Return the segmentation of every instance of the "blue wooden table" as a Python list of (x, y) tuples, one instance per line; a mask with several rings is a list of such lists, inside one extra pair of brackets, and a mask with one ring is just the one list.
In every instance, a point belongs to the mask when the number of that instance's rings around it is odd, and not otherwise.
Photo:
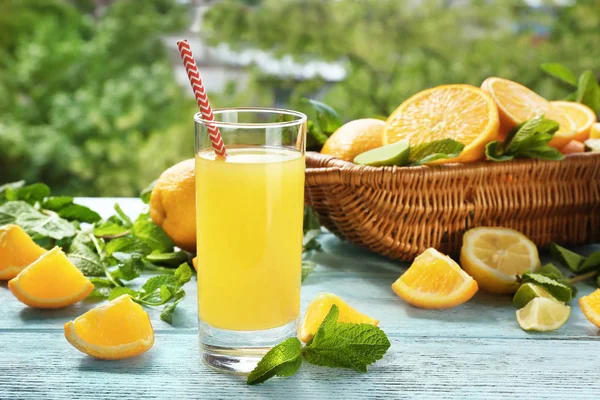
[[(322, 238), (323, 250), (312, 255), (319, 266), (302, 286), (302, 312), (316, 294), (323, 291), (336, 293), (360, 311), (380, 320), (380, 325), (390, 339), (392, 346), (384, 358), (372, 366), (366, 375), (348, 370), (317, 367), (305, 364), (297, 375), (284, 379), (273, 379), (262, 385), (248, 387), (241, 377), (215, 372), (200, 363), (196, 327), (196, 288), (194, 279), (184, 288), (188, 294), (175, 313), (173, 327), (159, 320), (159, 312), (149, 311), (157, 337), (154, 347), (142, 356), (122, 361), (101, 361), (86, 356), (69, 345), (63, 335), (63, 324), (98, 304), (85, 302), (60, 310), (39, 310), (28, 308), (14, 299), (4, 283), (0, 285), (0, 399), (67, 399), (82, 398), (125, 399), (309, 398), (326, 399), (415, 398), (428, 399), (503, 399), (516, 398), (539, 399), (600, 399), (600, 331), (586, 320), (575, 300), (569, 321), (558, 331), (547, 333), (526, 333), (519, 328), (509, 297), (492, 296), (481, 291), (468, 303), (453, 309), (442, 311), (421, 310), (408, 305), (394, 295), (390, 286), (405, 269), (406, 265), (385, 259), (326, 234)], [(108, 216), (116, 199), (79, 199), (80, 203), (88, 205)], [(117, 199), (130, 216), (138, 215), (143, 205), (135, 199)], [(590, 293), (595, 287), (580, 283), (580, 296)], [(600, 250), (599, 245), (576, 249), (587, 252)]]

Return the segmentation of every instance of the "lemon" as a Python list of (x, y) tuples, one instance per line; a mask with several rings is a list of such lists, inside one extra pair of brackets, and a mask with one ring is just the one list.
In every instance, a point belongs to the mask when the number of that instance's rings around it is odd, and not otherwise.
[(593, 139), (600, 139), (600, 122), (595, 122), (597, 123), (593, 124), (590, 130), (590, 138)]
[(340, 159), (351, 162), (356, 156), (369, 150), (383, 146), (383, 132), (387, 123), (381, 120), (370, 118), (364, 118), (351, 121), (343, 125), (334, 132), (324, 144), (321, 153), (333, 156)]
[(528, 331), (535, 331), (542, 332), (555, 330), (563, 326), (570, 316), (570, 307), (555, 300), (541, 297), (536, 297), (521, 309), (516, 311), (516, 317), (519, 324), (522, 329)]
[(556, 300), (546, 289), (541, 286), (531, 283), (526, 283), (521, 285), (515, 294), (512, 301), (515, 306), (520, 309), (526, 306), (529, 302), (535, 298), (539, 297), (551, 299)]
[(327, 315), (334, 304), (338, 306), (339, 310), (338, 322), (359, 323), (371, 324), (377, 326), (379, 321), (361, 313), (347, 304), (347, 303), (335, 294), (327, 293), (319, 293), (309, 305), (299, 330), (300, 339), (305, 343), (312, 338)]
[(492, 293), (514, 293), (518, 288), (517, 276), (520, 276), (526, 272), (533, 272), (540, 267), (540, 262), (537, 248), (534, 243), (521, 233), (513, 229), (494, 227), (478, 227), (467, 231), (464, 235), (460, 258), (462, 268), (477, 281), (480, 287)]

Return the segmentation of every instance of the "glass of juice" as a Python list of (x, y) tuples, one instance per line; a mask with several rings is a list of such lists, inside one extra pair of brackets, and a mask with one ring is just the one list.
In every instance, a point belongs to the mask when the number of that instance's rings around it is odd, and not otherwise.
[[(300, 309), (302, 238), (306, 128), (306, 116), (299, 112), (279, 109), (233, 108), (214, 110), (215, 122), (205, 120), (200, 113), (195, 115), (196, 149), (196, 201), (199, 339), (203, 360), (211, 367), (238, 373), (249, 373), (269, 349), (283, 340), (295, 336)], [(207, 127), (210, 124), (218, 126), (227, 149), (228, 157), (219, 157), (213, 152)]]

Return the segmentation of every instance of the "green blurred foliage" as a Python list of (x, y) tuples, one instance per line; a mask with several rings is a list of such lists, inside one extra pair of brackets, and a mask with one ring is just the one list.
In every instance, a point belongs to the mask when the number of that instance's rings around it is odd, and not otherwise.
[[(487, 76), (499, 76), (518, 81), (550, 99), (563, 98), (569, 91), (545, 75), (538, 66), (545, 62), (561, 62), (578, 72), (588, 68), (600, 72), (600, 0), (580, 0), (567, 7), (555, 7), (550, 0), (545, 7), (531, 9), (522, 1), (511, 0), (495, 1), (474, 0), (458, 1), (428, 0), (417, 2), (390, 0), (352, 1), (293, 1), (263, 0), (259, 6), (251, 6), (239, 1), (222, 1), (206, 14), (203, 36), (212, 44), (226, 43), (235, 48), (255, 47), (270, 51), (277, 55), (292, 54), (299, 61), (318, 59), (343, 62), (347, 70), (347, 80), (332, 85), (322, 99), (342, 112), (345, 119), (388, 115), (405, 99), (425, 88), (448, 83), (468, 83), (479, 86)], [(291, 79), (275, 82), (255, 71), (250, 97), (260, 97), (254, 92), (261, 90), (268, 94), (273, 85), (292, 91), (289, 107), (304, 109), (300, 98), (312, 95), (326, 83), (318, 79), (299, 83)], [(230, 100), (235, 103), (242, 94), (236, 93)]]
[(160, 35), (188, 25), (189, 11), (172, 0), (118, 1), (105, 8), (97, 8), (93, 1), (27, 0), (0, 0), (0, 182), (19, 180), (42, 181), (53, 187), (55, 193), (92, 196), (96, 195), (133, 196), (171, 164), (193, 154), (193, 127), (187, 122), (195, 105), (175, 82), (171, 65)]

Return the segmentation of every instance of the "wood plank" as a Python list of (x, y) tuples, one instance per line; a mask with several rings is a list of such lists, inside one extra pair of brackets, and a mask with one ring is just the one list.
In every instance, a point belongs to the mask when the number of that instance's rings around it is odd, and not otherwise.
[(366, 374), (343, 370), (304, 365), (296, 377), (274, 379), (261, 386), (245, 386), (243, 378), (212, 371), (200, 363), (196, 334), (158, 334), (154, 348), (142, 356), (128, 360), (109, 362), (92, 359), (72, 348), (59, 332), (1, 332), (0, 336), (1, 350), (0, 399), (44, 398), (49, 399), (96, 398), (111, 399), (132, 398), (141, 399), (234, 398), (312, 398), (345, 399), (351, 398), (476, 399), (534, 398), (539, 399), (597, 399), (600, 388), (597, 372), (600, 368), (600, 359), (593, 356), (597, 351), (598, 343), (587, 340), (573, 341), (555, 340), (428, 338), (393, 338), (391, 351)]

